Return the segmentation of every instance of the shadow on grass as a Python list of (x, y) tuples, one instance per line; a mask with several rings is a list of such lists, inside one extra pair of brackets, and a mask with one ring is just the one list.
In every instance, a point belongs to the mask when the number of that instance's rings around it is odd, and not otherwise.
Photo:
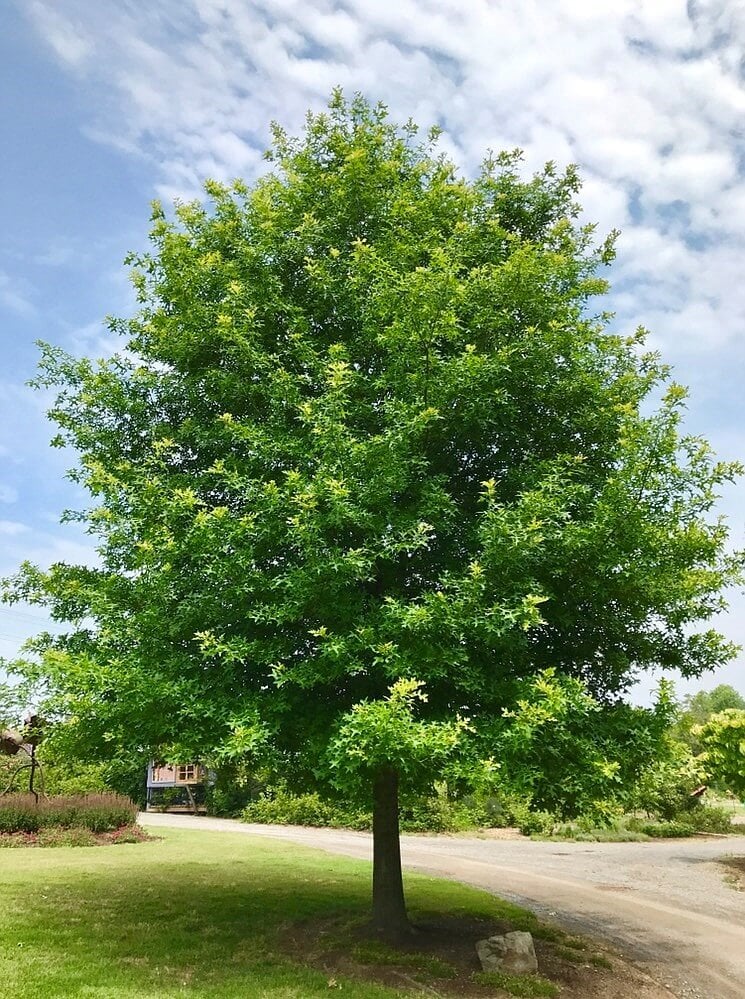
[[(281, 944), (292, 927), (305, 920), (348, 920), (351, 927), (364, 921), (369, 910), (370, 865), (289, 845), (221, 834), (169, 832), (162, 841), (139, 845), (38, 851), (8, 851), (0, 860), (0, 890), (3, 902), (0, 918), (0, 975), (5, 993), (19, 999), (82, 995), (102, 997), (192, 995), (230, 997), (309, 997), (330, 994), (327, 975), (304, 964), (302, 952), (293, 961)], [(408, 880), (408, 896), (414, 918), (446, 912), (490, 919), (506, 918), (529, 929), (532, 917), (515, 907), (463, 886), (416, 876)], [(344, 981), (344, 994), (355, 997), (382, 997), (399, 994), (375, 983)]]

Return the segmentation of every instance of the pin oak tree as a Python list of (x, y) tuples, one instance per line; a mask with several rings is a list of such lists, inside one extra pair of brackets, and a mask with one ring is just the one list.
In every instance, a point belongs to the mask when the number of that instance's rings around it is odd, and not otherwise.
[(279, 752), (346, 794), (366, 796), (374, 811), (373, 921), (387, 933), (407, 931), (398, 843), (397, 792), (428, 787), (457, 758), (488, 758), (487, 722), (512, 705), (520, 682), (547, 669), (581, 680), (597, 698), (614, 699), (647, 667), (671, 667), (691, 676), (719, 664), (732, 654), (726, 640), (705, 626), (741, 565), (726, 549), (726, 527), (711, 513), (718, 486), (739, 470), (715, 460), (704, 440), (683, 435), (680, 423), (685, 394), (639, 334), (616, 336), (591, 302), (607, 290), (599, 271), (613, 258), (613, 237), (596, 244), (593, 227), (579, 223), (576, 170), (546, 169), (525, 179), (517, 153), (488, 156), (475, 179), (464, 178), (438, 149), (436, 131), (421, 140), (414, 125), (395, 126), (384, 107), (335, 93), (325, 114), (311, 114), (299, 139), (274, 128), (268, 173), (252, 183), (207, 183), (205, 200), (152, 210), (151, 250), (130, 257), (140, 307), (134, 317), (110, 321), (124, 348), (105, 360), (76, 359), (45, 345), (37, 385), (58, 394), (50, 415), (60, 429), (55, 441), (80, 455), (72, 476), (93, 498), (78, 516), (97, 540), (101, 561), (94, 567), (59, 564), (44, 572), (26, 564), (7, 585), (6, 598), (42, 602), (68, 630), (36, 639), (26, 676), (44, 681), (57, 706), (90, 740), (199, 755)]

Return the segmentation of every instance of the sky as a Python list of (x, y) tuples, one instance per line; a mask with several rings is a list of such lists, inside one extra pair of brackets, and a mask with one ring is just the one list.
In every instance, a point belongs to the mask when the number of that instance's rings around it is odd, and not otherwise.
[[(25, 385), (36, 369), (39, 338), (83, 355), (100, 356), (114, 349), (103, 323), (105, 315), (130, 315), (135, 305), (122, 258), (146, 243), (150, 199), (198, 198), (204, 178), (257, 177), (273, 119), (297, 133), (308, 108), (320, 110), (336, 84), (386, 103), (398, 119), (442, 126), (444, 147), (467, 175), (473, 173), (487, 150), (523, 148), (527, 169), (549, 161), (580, 166), (585, 214), (603, 232), (620, 228), (619, 254), (610, 272), (612, 330), (630, 332), (641, 324), (691, 393), (686, 429), (709, 439), (722, 459), (745, 458), (745, 144), (745, 0), (330, 0), (5, 0), (0, 13), (0, 394), (0, 577), (21, 562), (90, 561), (96, 557), (91, 541), (79, 527), (59, 524), (60, 512), (85, 503), (65, 475), (71, 457), (49, 447), (48, 399)], [(46, 623), (38, 607), (0, 608), (0, 656), (12, 657), (22, 641)], [(725, 491), (718, 507), (730, 520), (733, 547), (745, 547), (745, 484)], [(699, 681), (677, 685), (680, 693), (726, 681), (745, 693), (745, 655)], [(733, 592), (730, 609), (716, 624), (729, 638), (745, 645), (745, 597)], [(654, 680), (647, 677), (633, 695), (643, 703)]]

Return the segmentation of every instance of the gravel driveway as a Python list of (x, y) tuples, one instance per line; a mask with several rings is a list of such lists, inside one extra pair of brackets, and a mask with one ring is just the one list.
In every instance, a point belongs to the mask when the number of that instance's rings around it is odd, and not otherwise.
[[(402, 836), (404, 866), (482, 887), (526, 906), (571, 930), (602, 939), (649, 972), (682, 999), (743, 999), (745, 995), (745, 894), (732, 889), (718, 860), (729, 855), (745, 856), (745, 837), (622, 843), (535, 842), (525, 839), (482, 839), (453, 836), (416, 836)], [(231, 820), (179, 815), (146, 814), (139, 817), (145, 825), (224, 831), (283, 839), (345, 855), (370, 859), (371, 836), (349, 831), (245, 824)]]

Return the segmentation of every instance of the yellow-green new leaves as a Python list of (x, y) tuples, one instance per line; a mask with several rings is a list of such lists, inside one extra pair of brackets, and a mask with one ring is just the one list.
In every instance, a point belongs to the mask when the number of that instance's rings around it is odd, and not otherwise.
[(357, 794), (368, 785), (373, 775), (382, 767), (392, 767), (399, 775), (405, 789), (429, 788), (456, 752), (464, 735), (470, 729), (467, 720), (458, 716), (447, 722), (425, 721), (417, 717), (417, 709), (428, 702), (424, 685), (417, 679), (400, 679), (391, 685), (387, 698), (358, 703), (342, 718), (329, 744), (328, 759), (332, 774), (332, 784), (349, 793)]
[(724, 785), (740, 798), (745, 798), (745, 710), (731, 708), (714, 715), (701, 727), (695, 731), (704, 749), (701, 759), (709, 777)]

